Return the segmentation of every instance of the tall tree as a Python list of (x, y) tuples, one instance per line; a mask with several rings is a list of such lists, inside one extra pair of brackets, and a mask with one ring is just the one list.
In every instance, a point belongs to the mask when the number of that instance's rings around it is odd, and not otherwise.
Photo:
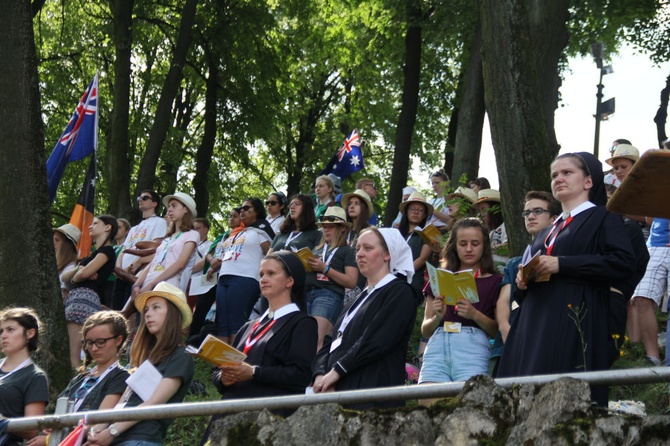
[(39, 361), (49, 376), (54, 389), (65, 388), (71, 374), (68, 358), (64, 312), (56, 272), (56, 263), (53, 249), (46, 179), (43, 133), (38, 85), (37, 63), (30, 5), (30, 0), (8, 2), (0, 10), (0, 59), (5, 64), (0, 82), (0, 114), (3, 124), (0, 128), (0, 135), (6, 143), (0, 151), (0, 204), (5, 211), (0, 214), (0, 232), (4, 235), (0, 240), (0, 307), (15, 306), (29, 306), (34, 308), (46, 324)]

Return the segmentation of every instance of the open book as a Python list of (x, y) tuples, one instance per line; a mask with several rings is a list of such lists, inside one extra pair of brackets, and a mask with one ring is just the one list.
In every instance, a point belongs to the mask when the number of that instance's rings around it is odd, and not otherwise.
[(308, 272), (313, 272), (312, 268), (310, 266), (308, 261), (310, 258), (314, 258), (314, 256), (311, 250), (307, 247), (304, 247), (294, 252), (300, 259), (307, 273)]
[(445, 304), (453, 306), (457, 305), (457, 301), (462, 298), (474, 303), (479, 302), (478, 292), (472, 270), (467, 270), (454, 273), (454, 272), (444, 269), (440, 269), (436, 268), (429, 263), (426, 263), (431, 289), (435, 296), (442, 295), (444, 298)]
[(521, 266), (521, 270), (523, 281), (527, 284), (534, 280), (536, 282), (546, 282), (550, 280), (550, 274), (546, 274), (542, 276), (536, 277), (535, 269), (539, 261), (540, 253), (539, 249), (534, 255), (530, 256), (530, 247), (528, 247), (523, 256)]
[(229, 365), (238, 365), (246, 359), (246, 355), (228, 344), (212, 335), (208, 335), (201, 344), (199, 348), (190, 345), (186, 347), (186, 352), (202, 359), (214, 366)]
[(442, 234), (438, 228), (432, 224), (428, 224), (425, 228), (417, 227), (413, 231), (419, 234), (424, 241), (429, 245), (436, 243), (442, 247), (444, 243), (443, 244)]

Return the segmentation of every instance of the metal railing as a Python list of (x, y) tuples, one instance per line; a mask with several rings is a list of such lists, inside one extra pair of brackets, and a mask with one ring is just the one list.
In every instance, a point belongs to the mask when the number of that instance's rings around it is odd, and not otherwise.
[[(38, 429), (57, 428), (76, 425), (82, 418), (89, 424), (152, 419), (157, 419), (237, 413), (247, 411), (252, 411), (294, 408), (302, 406), (335, 403), (342, 405), (372, 402), (438, 398), (456, 395), (462, 391), (465, 382), (403, 386), (317, 394), (190, 403), (180, 403), (113, 410), (95, 411), (56, 415), (10, 419), (7, 430), (11, 432)], [(566, 377), (575, 378), (593, 385), (614, 385), (670, 382), (670, 367), (653, 367), (589, 372), (585, 372), (495, 379), (496, 384), (506, 389), (521, 384), (541, 385)]]

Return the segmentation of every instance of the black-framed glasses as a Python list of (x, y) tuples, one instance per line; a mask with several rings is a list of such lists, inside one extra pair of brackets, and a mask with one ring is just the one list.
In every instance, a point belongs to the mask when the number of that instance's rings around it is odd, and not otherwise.
[(249, 205), (244, 206), (240, 207), (241, 210), (246, 212), (253, 208), (253, 206)]
[(268, 201), (266, 201), (265, 204), (267, 206), (274, 206), (280, 203), (278, 201), (270, 200)]
[(94, 345), (98, 348), (100, 349), (105, 347), (106, 343), (110, 340), (115, 338), (119, 336), (112, 336), (108, 338), (100, 338), (93, 340), (83, 340), (82, 343), (83, 348), (88, 349), (92, 347)]
[(152, 197), (147, 195), (143, 196), (141, 196), (137, 198), (137, 202), (152, 200)]
[(321, 223), (344, 223), (344, 220), (338, 217), (334, 216), (322, 216), (320, 220)]
[(76, 391), (74, 395), (75, 399), (82, 399), (86, 397), (90, 390), (98, 381), (99, 377), (94, 377), (92, 376), (85, 379), (80, 387)]
[(531, 213), (536, 216), (540, 216), (544, 213), (550, 213), (550, 211), (546, 209), (540, 208), (535, 208), (531, 210), (526, 210), (521, 213), (522, 218), (527, 218), (529, 217)]

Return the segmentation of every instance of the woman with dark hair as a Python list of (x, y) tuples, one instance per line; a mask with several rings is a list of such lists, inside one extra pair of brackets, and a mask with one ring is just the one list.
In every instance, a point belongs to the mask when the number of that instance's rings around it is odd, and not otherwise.
[(260, 264), (259, 273), (261, 290), (269, 304), (269, 308), (259, 319), (247, 322), (239, 331), (236, 337), (234, 346), (247, 355), (246, 361), (236, 365), (224, 365), (215, 370), (213, 374), (213, 382), (225, 399), (264, 397), (304, 393), (311, 379), (311, 364), (316, 353), (317, 336), (317, 325), (315, 320), (307, 315), (305, 306), (304, 293), (305, 270), (299, 258), (293, 252), (282, 250), (267, 255)]
[(370, 226), (369, 220), (374, 212), (373, 206), (369, 195), (360, 188), (351, 193), (344, 194), (341, 200), (342, 208), (346, 211), (347, 219), (351, 224), (351, 229), (347, 235), (347, 243), (353, 248), (355, 248), (358, 234), (364, 229)]
[(285, 220), (285, 215), (287, 204), (287, 199), (284, 193), (276, 191), (269, 195), (265, 203), (267, 210), (267, 220), (276, 235), (280, 232), (281, 225)]
[[(30, 356), (39, 346), (39, 334), (41, 327), (41, 323), (35, 311), (29, 308), (11, 308), (0, 311), (0, 330), (1, 350), (5, 357), (0, 362), (0, 412), (3, 418), (17, 418), (43, 415), (49, 398), (47, 379), (45, 373), (33, 363)], [(4, 446), (17, 446), (23, 443), (23, 439), (29, 439), (37, 435), (38, 431), (29, 431), (15, 432), (11, 434), (0, 434), (0, 443)]]
[(280, 230), (272, 242), (270, 253), (271, 252), (284, 249), (289, 250), (296, 251), (307, 246), (311, 251), (321, 240), (321, 235), (316, 225), (317, 219), (314, 212), (314, 204), (312, 198), (307, 195), (301, 194), (296, 194), (289, 200), (289, 213)]
[[(523, 298), (517, 317), (511, 326), (497, 376), (506, 377), (602, 370), (608, 369), (610, 364), (611, 342), (609, 331), (609, 297), (611, 282), (618, 280), (624, 280), (632, 274), (635, 258), (621, 218), (608, 212), (604, 206), (606, 199), (601, 162), (591, 154), (582, 152), (559, 155), (551, 164), (552, 192), (555, 198), (560, 201), (563, 211), (562, 216), (536, 236), (530, 248), (532, 255), (540, 251), (539, 262), (532, 272), (532, 277), (550, 276), (550, 280), (540, 282), (532, 279), (527, 284), (519, 272), (515, 281), (518, 287), (517, 298)], [(600, 405), (607, 405), (607, 387), (593, 386), (592, 399)]]
[(257, 198), (249, 198), (242, 205), (240, 215), (243, 226), (240, 231), (219, 242), (215, 249), (213, 259), (209, 260), (215, 271), (218, 264), (218, 282), (216, 290), (216, 317), (218, 325), (218, 337), (232, 345), (238, 331), (247, 320), (260, 294), (258, 278), (258, 267), (261, 261), (270, 248), (270, 243), (274, 235), (273, 231), (265, 219), (266, 214), (261, 200)]
[(484, 177), (480, 177), (473, 180), (471, 181), (469, 185), (472, 190), (476, 193), (477, 193), (481, 190), (486, 189), (491, 189), (491, 187), (490, 183), (488, 179)]
[[(191, 312), (183, 292), (177, 287), (166, 282), (161, 282), (153, 290), (140, 294), (135, 300), (136, 309), (142, 314), (137, 333), (130, 350), (130, 366), (136, 368), (149, 365), (153, 366), (162, 377), (150, 396), (144, 402), (132, 387), (127, 387), (117, 407), (140, 407), (176, 403), (181, 402), (186, 394), (193, 376), (194, 368), (192, 357), (184, 351), (182, 330), (191, 323)], [(162, 445), (168, 428), (172, 419), (160, 419), (158, 420), (126, 421), (95, 425), (89, 430), (88, 445)]]
[(101, 310), (101, 297), (108, 278), (112, 273), (114, 269), (116, 258), (113, 245), (118, 228), (118, 223), (116, 218), (110, 215), (101, 215), (94, 218), (89, 230), (96, 249), (92, 254), (81, 260), (75, 268), (62, 273), (61, 280), (70, 282), (72, 287), (64, 303), (68, 330), (70, 349), (70, 360), (73, 368), (78, 368), (81, 361), (81, 327), (86, 319), (94, 313)]
[(425, 265), (432, 254), (432, 249), (430, 245), (426, 244), (420, 235), (413, 231), (418, 227), (425, 227), (427, 219), (432, 215), (433, 209), (431, 205), (427, 202), (424, 195), (420, 192), (414, 192), (408, 197), (409, 198), (398, 206), (401, 213), (401, 220), (399, 226), (399, 231), (404, 238), (411, 249), (415, 273), (411, 285), (420, 296), (424, 285), (424, 279)]
[[(368, 286), (343, 312), (317, 355), (313, 367), (314, 382), (313, 389), (315, 393), (404, 385), (405, 380), (405, 359), (409, 337), (414, 325), (417, 303), (416, 295), (410, 284), (414, 272), (411, 251), (397, 229), (371, 227), (362, 231), (358, 238), (356, 258), (360, 272), (368, 279)], [(405, 404), (401, 401), (386, 402), (356, 405), (357, 410), (374, 407), (394, 407)]]
[[(489, 338), (494, 338), (497, 334), (497, 324), (495, 318), (495, 308), (502, 276), (495, 272), (488, 232), (478, 218), (463, 218), (456, 223), (442, 252), (442, 268), (455, 272), (471, 270), (474, 276), (479, 299), (476, 303), (470, 302), (464, 295), (452, 296), (458, 298), (456, 307), (449, 307), (445, 304), (444, 296), (432, 296), (432, 290), (428, 287), (424, 318), (421, 329), (423, 336), (429, 338), (419, 378), (419, 383), (427, 383), (465, 381), (473, 376), (487, 373), (490, 359), (490, 347)], [(422, 405), (429, 405), (433, 400), (421, 400)]]

